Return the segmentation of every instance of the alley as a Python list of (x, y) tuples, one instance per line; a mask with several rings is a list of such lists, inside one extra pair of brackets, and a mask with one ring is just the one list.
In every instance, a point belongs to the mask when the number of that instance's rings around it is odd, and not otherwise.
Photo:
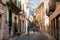
[(0, 0), (0, 40), (60, 40), (60, 0)]
[(56, 39), (52, 38), (52, 36), (48, 36), (50, 37), (46, 36), (49, 34), (45, 35), (47, 34), (40, 32), (36, 32), (34, 33), (30, 33), (29, 35), (27, 34), (23, 34), (23, 35), (12, 38), (11, 40), (54, 40)]

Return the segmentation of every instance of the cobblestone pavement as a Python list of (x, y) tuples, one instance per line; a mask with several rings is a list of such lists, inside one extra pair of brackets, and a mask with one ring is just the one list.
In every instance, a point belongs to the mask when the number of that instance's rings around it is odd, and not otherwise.
[(14, 38), (11, 40), (52, 40), (54, 39), (49, 38), (51, 39), (49, 39), (48, 35), (47, 37), (44, 33), (39, 33), (35, 32), (37, 33), (30, 33), (29, 35), (27, 34), (22, 35)]

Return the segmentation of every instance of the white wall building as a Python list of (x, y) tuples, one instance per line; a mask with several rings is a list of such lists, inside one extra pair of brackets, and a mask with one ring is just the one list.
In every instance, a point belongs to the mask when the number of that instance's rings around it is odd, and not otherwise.
[(45, 0), (44, 3), (44, 7), (45, 19), (45, 28), (46, 32), (48, 32), (49, 22), (49, 18), (46, 14), (46, 10), (48, 9), (48, 4), (49, 0)]
[[(29, 5), (28, 0), (21, 0), (21, 2), (24, 6), (24, 10), (25, 16), (26, 18), (29, 17)], [(25, 20), (26, 32), (27, 33), (28, 22), (27, 19), (25, 19)]]

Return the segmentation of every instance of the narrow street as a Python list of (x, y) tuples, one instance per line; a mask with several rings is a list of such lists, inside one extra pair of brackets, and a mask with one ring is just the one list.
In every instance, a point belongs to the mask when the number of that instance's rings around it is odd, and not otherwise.
[(0, 0), (0, 40), (60, 40), (60, 0)]
[[(47, 34), (40, 32), (34, 32), (36, 33), (31, 32), (28, 34), (23, 34), (23, 35), (12, 38), (11, 40), (55, 40), (55, 39), (51, 37), (53, 36), (50, 36)], [(49, 37), (48, 38), (48, 36), (49, 36)]]

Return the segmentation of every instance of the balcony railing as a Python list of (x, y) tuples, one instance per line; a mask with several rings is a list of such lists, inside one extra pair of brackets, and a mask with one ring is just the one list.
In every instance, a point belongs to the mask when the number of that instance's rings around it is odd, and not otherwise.
[(49, 16), (55, 11), (56, 5), (56, 3), (55, 5), (56, 0), (50, 0), (49, 5), (49, 9), (45, 11), (47, 11), (47, 15)]
[(49, 4), (49, 12), (54, 12), (56, 5), (56, 0), (51, 0), (51, 2)]
[(19, 8), (20, 8), (21, 5), (19, 0), (7, 0), (7, 3), (12, 3), (13, 4)]
[[(50, 0), (50, 2), (49, 2), (49, 9), (48, 10), (46, 10), (47, 13), (45, 13), (49, 16), (55, 11), (57, 4), (59, 4), (60, 0)], [(57, 2), (58, 2), (58, 3)], [(57, 4), (56, 3), (57, 3)]]

